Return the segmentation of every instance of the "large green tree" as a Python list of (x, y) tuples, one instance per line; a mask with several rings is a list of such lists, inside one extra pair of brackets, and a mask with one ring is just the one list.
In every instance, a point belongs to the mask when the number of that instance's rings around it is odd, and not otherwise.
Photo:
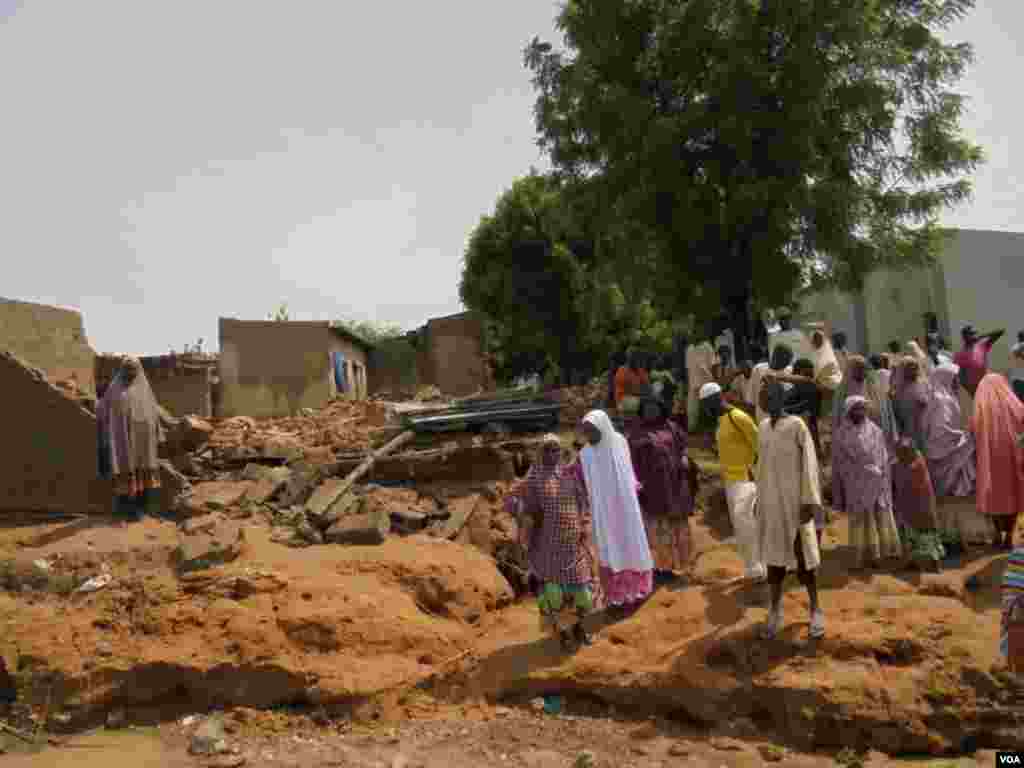
[[(940, 247), (939, 213), (970, 195), (969, 173), (983, 160), (981, 150), (959, 135), (963, 98), (952, 89), (972, 57), (969, 44), (945, 44), (937, 34), (972, 8), (974, 0), (568, 0), (557, 18), (565, 50), (535, 38), (524, 54), (537, 91), (535, 114), (540, 143), (560, 176), (591, 188), (590, 201), (605, 213), (595, 220), (620, 228), (628, 220), (651, 246), (639, 262), (631, 252), (628, 269), (644, 268), (659, 301), (669, 312), (707, 314), (724, 307), (741, 338), (752, 330), (754, 300), (769, 303), (785, 299), (811, 278), (828, 280), (844, 288), (858, 288), (866, 274), (879, 266), (929, 261)], [(622, 251), (599, 249), (599, 256), (618, 259)]]
[[(603, 369), (611, 354), (632, 346), (654, 352), (667, 352), (670, 347), (670, 327), (651, 307), (645, 269), (621, 270), (632, 259), (643, 259), (643, 248), (626, 250), (620, 228), (596, 227), (598, 210), (585, 185), (566, 183), (554, 177), (533, 172), (515, 182), (499, 199), (492, 214), (483, 217), (468, 239), (460, 288), (462, 302), (488, 319), (488, 338), (498, 378), (507, 381), (518, 375), (557, 367), (563, 382), (575, 382)], [(599, 258), (600, 251), (616, 251), (616, 259)]]
[(585, 311), (586, 279), (584, 266), (569, 247), (565, 208), (558, 182), (546, 176), (533, 173), (514, 182), (498, 201), (493, 214), (483, 217), (469, 238), (459, 295), (466, 306), (482, 313), (491, 320), (489, 340), (499, 359), (499, 375), (507, 376), (544, 367), (548, 360), (555, 360), (567, 374), (574, 368), (577, 341), (586, 334), (587, 317)]

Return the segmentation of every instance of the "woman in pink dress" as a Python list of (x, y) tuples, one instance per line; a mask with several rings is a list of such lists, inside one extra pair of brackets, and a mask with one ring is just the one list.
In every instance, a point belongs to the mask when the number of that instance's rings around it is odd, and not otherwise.
[(971, 424), (976, 439), (977, 453), (977, 505), (980, 512), (992, 518), (997, 531), (994, 546), (1008, 551), (1013, 549), (1013, 537), (1018, 516), (1024, 503), (1024, 454), (1019, 441), (1024, 429), (1024, 406), (1013, 393), (1006, 378), (1000, 374), (988, 373), (975, 385), (976, 380), (967, 369), (960, 370), (961, 380), (974, 399), (974, 411)]

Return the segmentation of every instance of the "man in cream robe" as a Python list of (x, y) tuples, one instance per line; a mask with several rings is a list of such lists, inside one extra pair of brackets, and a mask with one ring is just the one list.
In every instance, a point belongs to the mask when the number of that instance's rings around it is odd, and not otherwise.
[(701, 342), (688, 346), (686, 354), (686, 363), (689, 380), (688, 385), (687, 414), (689, 431), (693, 433), (697, 431), (701, 422), (701, 414), (699, 402), (699, 391), (706, 384), (714, 381), (713, 368), (718, 362), (718, 355), (710, 342), (706, 339)]
[(816, 570), (821, 562), (813, 514), (821, 505), (819, 465), (810, 431), (801, 418), (783, 414), (784, 392), (780, 382), (769, 380), (761, 392), (762, 406), (769, 416), (760, 426), (756, 479), (758, 490), (760, 557), (766, 567), (771, 591), (771, 610), (761, 636), (767, 639), (775, 637), (782, 626), (782, 587), (786, 574), (793, 570), (807, 590), (810, 604), (810, 637), (818, 638), (824, 635), (824, 618), (818, 603)]

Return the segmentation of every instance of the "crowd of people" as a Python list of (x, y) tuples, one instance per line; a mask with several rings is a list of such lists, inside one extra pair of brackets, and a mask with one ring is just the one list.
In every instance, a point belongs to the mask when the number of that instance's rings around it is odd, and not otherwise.
[(595, 608), (626, 614), (642, 603), (661, 580), (687, 573), (691, 559), (690, 519), (698, 489), (696, 467), (686, 452), (692, 434), (713, 430), (726, 502), (746, 580), (770, 585), (771, 605), (763, 636), (774, 637), (782, 626), (782, 588), (787, 573), (794, 572), (809, 594), (809, 636), (822, 637), (826, 623), (816, 587), (828, 507), (847, 516), (853, 569), (940, 569), (947, 557), (980, 547), (1011, 552), (1004, 593), (1002, 650), (1013, 656), (1014, 611), (1024, 614), (1024, 550), (1014, 550), (1016, 523), (1024, 496), (1024, 331), (1012, 349), (1013, 367), (1007, 376), (989, 370), (989, 354), (1005, 332), (979, 333), (970, 325), (962, 330), (962, 348), (954, 354), (937, 334), (889, 344), (886, 352), (867, 356), (849, 352), (844, 335), (816, 323), (795, 329), (785, 314), (766, 348), (753, 347), (749, 360), (731, 361), (731, 345), (710, 333), (686, 347), (685, 378), (651, 370), (639, 351), (612, 362), (604, 407), (588, 413), (580, 427), (584, 442), (575, 453), (550, 434), (540, 459), (510, 503), (522, 520), (523, 541), (540, 595), (541, 618), (569, 647), (589, 641), (580, 619)]
[[(1007, 376), (989, 370), (989, 354), (1004, 332), (980, 333), (964, 327), (962, 348), (954, 356), (938, 336), (890, 344), (888, 352), (867, 357), (848, 353), (841, 333), (830, 337), (822, 324), (793, 329), (785, 318), (765, 349), (753, 348), (752, 359), (732, 364), (728, 344), (701, 341), (686, 350), (687, 379), (648, 369), (644, 355), (634, 352), (609, 372), (607, 402), (584, 417), (573, 451), (555, 435), (545, 436), (538, 457), (508, 501), (518, 518), (544, 625), (557, 632), (566, 648), (589, 642), (581, 619), (597, 608), (625, 615), (646, 601), (658, 583), (687, 574), (692, 559), (690, 521), (698, 491), (697, 468), (687, 453), (690, 434), (713, 428), (725, 496), (746, 580), (770, 584), (771, 608), (763, 634), (772, 638), (782, 625), (782, 586), (787, 573), (794, 572), (809, 593), (811, 638), (824, 635), (826, 621), (818, 597), (816, 572), (821, 562), (827, 485), (823, 468), (831, 465), (831, 508), (846, 515), (855, 568), (918, 566), (936, 571), (948, 554), (980, 546), (1010, 552), (1006, 571), (1001, 647), (1013, 660), (1024, 661), (1024, 623), (1018, 635), (1014, 616), (1024, 615), (1024, 547), (1014, 550), (1014, 536), (1024, 491), (1024, 331), (1011, 350), (1014, 366)], [(116, 514), (135, 519), (158, 510), (160, 475), (157, 448), (163, 436), (164, 419), (138, 359), (127, 358), (97, 407), (99, 474), (112, 482)], [(677, 386), (686, 385), (685, 397), (676, 398)]]

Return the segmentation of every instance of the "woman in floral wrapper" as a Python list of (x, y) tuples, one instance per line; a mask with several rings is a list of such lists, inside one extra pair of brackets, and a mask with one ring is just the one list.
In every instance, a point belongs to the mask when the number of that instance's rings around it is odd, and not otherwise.
[(588, 499), (578, 465), (563, 463), (560, 441), (556, 435), (550, 434), (543, 438), (538, 462), (532, 466), (518, 493), (510, 499), (525, 523), (525, 536), (530, 572), (539, 582), (538, 606), (543, 628), (558, 635), (565, 650), (571, 650), (573, 645), (587, 645), (590, 640), (583, 626), (583, 618), (594, 609), (594, 572), (589, 540), (591, 525)]

